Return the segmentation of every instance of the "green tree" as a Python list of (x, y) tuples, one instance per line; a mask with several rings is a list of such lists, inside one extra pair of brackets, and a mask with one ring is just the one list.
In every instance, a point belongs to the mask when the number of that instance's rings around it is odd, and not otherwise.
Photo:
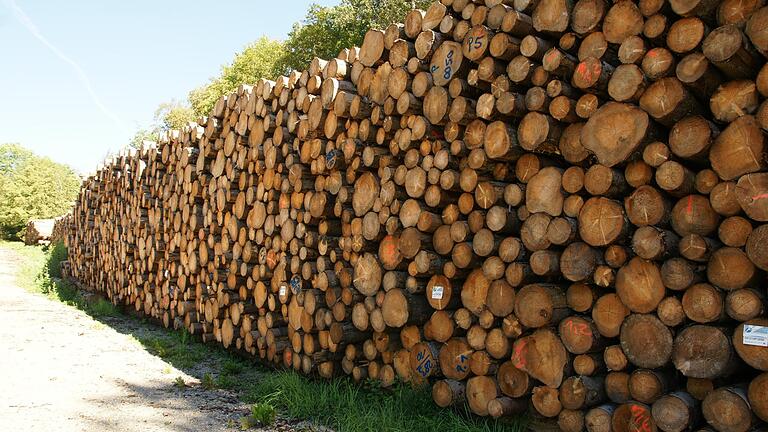
[(232, 92), (243, 83), (252, 84), (261, 78), (273, 78), (287, 71), (278, 62), (282, 56), (284, 47), (282, 42), (264, 36), (245, 47), (242, 52), (237, 53), (231, 63), (222, 66), (219, 76), (213, 78), (206, 84), (190, 92), (189, 100), (194, 113), (199, 116), (208, 115), (217, 100), (222, 96)]
[(162, 132), (174, 129), (181, 129), (188, 123), (194, 121), (196, 117), (194, 110), (187, 104), (175, 100), (169, 102), (161, 103), (156, 110), (153, 119), (153, 124), (148, 127), (139, 129), (130, 140), (129, 146), (135, 148), (140, 148), (145, 141), (152, 141), (156, 142)]
[(0, 230), (4, 236), (19, 236), (30, 219), (55, 217), (64, 214), (71, 206), (77, 195), (81, 181), (77, 174), (68, 166), (57, 163), (46, 157), (40, 157), (18, 145), (5, 144), (0, 146), (0, 153), (2, 157), (3, 169), (0, 173), (0, 220)]
[(21, 164), (35, 155), (32, 152), (23, 147), (20, 144), (14, 143), (0, 145), (0, 177), (4, 176), (12, 172)]
[(134, 135), (129, 142), (129, 146), (136, 149), (139, 149), (145, 141), (158, 142), (159, 136), (157, 129), (153, 128), (140, 128)]
[(315, 4), (311, 5), (303, 21), (294, 25), (285, 43), (285, 50), (280, 62), (282, 69), (302, 70), (306, 68), (313, 57), (330, 58), (335, 56), (344, 48), (361, 45), (366, 32), (371, 28), (383, 29), (395, 22), (401, 21), (409, 10), (417, 7), (427, 8), (431, 0), (343, 0), (339, 5), (328, 7), (319, 6)]
[(193, 109), (187, 104), (182, 103), (176, 100), (172, 100), (169, 102), (161, 103), (156, 110), (154, 116), (155, 125), (159, 130), (164, 131), (183, 128), (188, 123), (194, 121), (196, 117)]

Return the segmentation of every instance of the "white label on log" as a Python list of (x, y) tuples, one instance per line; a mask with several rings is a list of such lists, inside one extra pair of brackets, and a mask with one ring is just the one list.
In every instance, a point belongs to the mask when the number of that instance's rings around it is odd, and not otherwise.
[(279, 287), (279, 294), (281, 297), (286, 295), (286, 286), (284, 285)]
[(768, 347), (768, 327), (755, 325), (744, 325), (743, 332), (743, 341), (744, 345), (750, 345), (755, 346)]
[(431, 294), (431, 298), (434, 299), (442, 299), (444, 294), (444, 287), (442, 286), (436, 285), (432, 287)]

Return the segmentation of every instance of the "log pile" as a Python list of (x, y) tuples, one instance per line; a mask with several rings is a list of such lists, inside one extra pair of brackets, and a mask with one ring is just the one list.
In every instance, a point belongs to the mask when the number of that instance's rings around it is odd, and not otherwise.
[(50, 238), (51, 243), (61, 243), (65, 246), (67, 246), (67, 237), (70, 230), (70, 224), (72, 219), (69, 213), (58, 217), (53, 219), (53, 225), (52, 232)]
[(101, 290), (114, 302), (267, 362), (328, 378), (342, 374), (390, 385), (397, 380), (431, 385), (434, 402), (443, 407), (466, 404), (479, 416), (505, 417), (525, 411), (566, 431), (760, 431), (768, 417), (768, 348), (759, 332), (767, 330), (765, 272), (768, 268), (768, 166), (764, 131), (768, 129), (768, 8), (763, 1), (630, 0), (440, 0), (425, 10), (411, 10), (402, 23), (368, 31), (361, 46), (343, 50), (335, 59), (314, 59), (306, 70), (248, 85), (219, 100), (210, 114), (180, 131), (171, 131), (158, 144), (118, 156), (86, 180), (71, 216), (68, 239), (71, 274), (83, 284)]
[(51, 240), (54, 229), (54, 219), (33, 219), (28, 222), (25, 231), (24, 241), (26, 245), (48, 244)]

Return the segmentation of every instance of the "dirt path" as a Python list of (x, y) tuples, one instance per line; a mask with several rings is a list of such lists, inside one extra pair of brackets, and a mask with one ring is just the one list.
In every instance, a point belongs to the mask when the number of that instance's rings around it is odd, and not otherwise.
[(7, 249), (0, 248), (0, 395), (0, 429), (10, 431), (209, 431), (238, 430), (232, 426), (247, 410), (232, 393), (221, 390), (208, 391), (197, 385), (181, 389), (173, 384), (180, 375), (190, 384), (199, 381), (147, 352), (131, 337), (99, 322), (80, 311), (55, 301), (28, 292), (16, 285), (14, 276), (22, 258)]

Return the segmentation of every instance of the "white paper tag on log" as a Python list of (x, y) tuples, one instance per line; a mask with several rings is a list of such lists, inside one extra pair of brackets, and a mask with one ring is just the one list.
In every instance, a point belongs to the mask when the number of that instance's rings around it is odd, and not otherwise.
[(281, 296), (285, 296), (286, 294), (287, 288), (284, 284), (283, 286), (280, 286), (279, 291), (279, 295)]
[(442, 299), (444, 294), (444, 287), (442, 286), (437, 285), (432, 287), (431, 294), (431, 298), (434, 299)]
[(743, 341), (744, 345), (750, 345), (755, 346), (768, 347), (768, 327), (755, 325), (746, 325), (745, 323), (743, 330)]

